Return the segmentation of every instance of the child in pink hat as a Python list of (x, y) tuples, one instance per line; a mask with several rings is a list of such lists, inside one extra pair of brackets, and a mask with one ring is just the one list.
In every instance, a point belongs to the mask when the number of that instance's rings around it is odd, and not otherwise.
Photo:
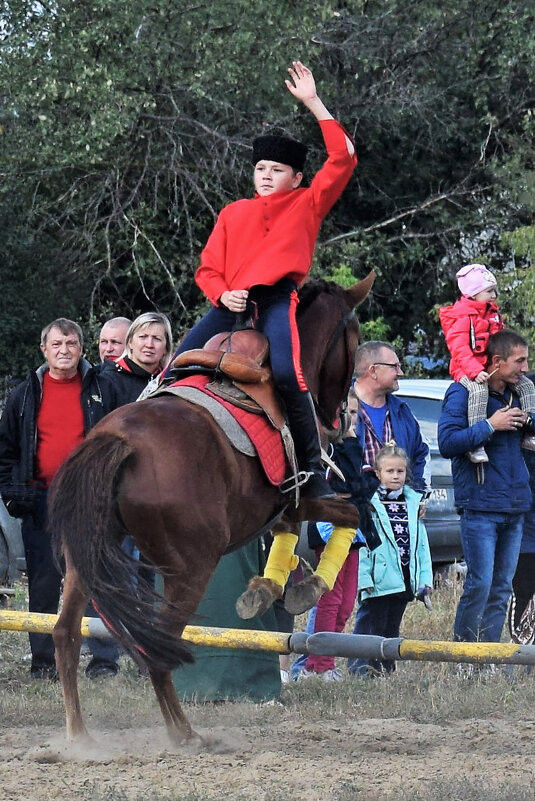
[[(454, 380), (463, 384), (469, 392), (468, 421), (470, 426), (486, 418), (488, 398), (488, 374), (486, 370), (487, 356), (486, 352), (489, 336), (505, 328), (496, 303), (497, 292), (495, 276), (482, 264), (474, 263), (463, 266), (456, 274), (461, 297), (455, 304), (440, 308), (439, 317), (451, 357), (449, 371)], [(524, 377), (515, 387), (523, 410), (533, 414), (535, 410), (535, 388), (532, 382)], [(468, 454), (471, 461), (477, 464), (487, 462), (488, 458), (485, 449), (481, 446)], [(535, 437), (526, 435), (523, 440), (522, 446), (535, 451)]]

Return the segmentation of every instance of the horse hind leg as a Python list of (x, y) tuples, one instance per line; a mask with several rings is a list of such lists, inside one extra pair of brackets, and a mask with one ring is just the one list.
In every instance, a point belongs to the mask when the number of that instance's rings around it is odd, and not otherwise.
[(88, 599), (87, 594), (82, 591), (76, 571), (73, 567), (67, 566), (64, 583), (62, 611), (54, 628), (53, 635), (56, 654), (56, 664), (60, 679), (65, 703), (67, 740), (73, 742), (89, 739), (89, 735), (85, 726), (82, 716), (78, 691), (78, 680), (77, 673), (82, 636), (81, 631), (81, 621)]
[(170, 671), (165, 671), (149, 668), (149, 673), (155, 694), (157, 698), (171, 742), (175, 745), (182, 745), (189, 744), (193, 741), (201, 741), (200, 737), (193, 731), (181, 707), (177, 693), (172, 680), (172, 675)]

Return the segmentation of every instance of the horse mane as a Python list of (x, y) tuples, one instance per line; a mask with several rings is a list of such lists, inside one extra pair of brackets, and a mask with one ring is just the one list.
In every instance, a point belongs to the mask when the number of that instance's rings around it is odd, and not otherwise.
[(319, 295), (326, 294), (340, 296), (342, 290), (340, 286), (333, 282), (322, 279), (315, 279), (305, 283), (299, 290), (299, 304), (297, 305), (296, 316), (298, 318), (309, 308)]

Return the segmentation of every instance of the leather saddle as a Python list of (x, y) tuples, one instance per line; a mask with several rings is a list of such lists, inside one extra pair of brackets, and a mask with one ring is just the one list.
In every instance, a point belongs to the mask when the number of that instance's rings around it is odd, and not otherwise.
[(251, 328), (247, 328), (218, 334), (209, 340), (202, 349), (188, 350), (177, 356), (172, 364), (173, 376), (177, 378), (194, 373), (201, 373), (212, 377), (212, 381), (206, 386), (210, 391), (231, 403), (253, 413), (264, 414), (280, 432), (287, 426), (279, 398), (276, 392), (269, 363), (269, 344), (265, 335)]

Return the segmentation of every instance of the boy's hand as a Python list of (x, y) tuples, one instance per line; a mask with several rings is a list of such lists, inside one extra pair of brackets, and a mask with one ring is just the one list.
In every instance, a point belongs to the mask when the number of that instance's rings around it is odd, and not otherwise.
[(475, 375), (474, 381), (481, 384), (487, 382), (489, 378), (489, 373), (484, 370), (483, 369), (476, 377)]
[(315, 81), (311, 70), (305, 66), (299, 61), (292, 61), (293, 66), (287, 69), (293, 81), (285, 80), (285, 84), (294, 97), (303, 102), (311, 100), (317, 97)]
[(234, 290), (230, 291), (226, 290), (220, 297), (220, 302), (231, 311), (237, 313), (245, 311), (247, 302), (248, 292), (247, 290)]
[[(315, 81), (312, 74), (312, 71), (299, 61), (293, 61), (292, 66), (288, 70), (292, 80), (286, 80), (285, 82), (288, 89), (295, 98), (299, 100), (305, 105), (318, 121), (323, 121), (333, 119), (331, 114), (317, 95)], [(354, 153), (354, 148), (352, 142), (346, 137), (348, 151), (352, 156)]]

